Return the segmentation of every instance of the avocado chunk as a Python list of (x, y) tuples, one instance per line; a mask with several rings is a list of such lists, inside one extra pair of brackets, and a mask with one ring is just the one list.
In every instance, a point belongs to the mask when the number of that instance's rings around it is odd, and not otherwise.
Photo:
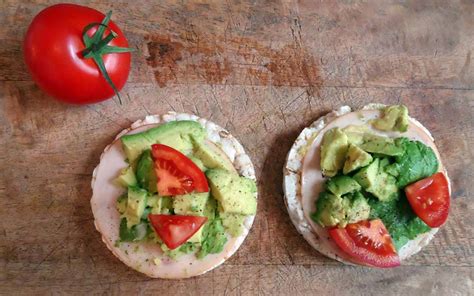
[(200, 260), (209, 254), (214, 254), (222, 252), (227, 241), (227, 236), (225, 232), (225, 229), (222, 224), (222, 220), (218, 217), (215, 218), (204, 225), (203, 230), (203, 240), (201, 244), (201, 249), (196, 253), (196, 257)]
[(175, 214), (180, 215), (203, 216), (206, 208), (206, 205), (210, 197), (209, 191), (204, 193), (193, 193), (182, 195), (178, 195), (173, 198), (173, 206)]
[(129, 166), (121, 170), (119, 175), (115, 180), (116, 184), (117, 184), (125, 188), (129, 186), (135, 186), (137, 183), (136, 177), (131, 166)]
[(343, 174), (347, 174), (360, 168), (369, 165), (373, 160), (372, 156), (368, 153), (356, 146), (352, 144), (350, 144), (346, 156), (346, 158), (343, 169)]
[(193, 146), (191, 138), (191, 135), (194, 142), (202, 142), (207, 134), (199, 122), (190, 121), (173, 121), (148, 130), (140, 133), (121, 136), (122, 147), (130, 164), (134, 164), (140, 155), (152, 145), (157, 143), (166, 145), (178, 150), (186, 154), (192, 150)]
[(142, 222), (133, 226), (129, 228), (127, 224), (128, 224), (126, 218), (122, 218), (121, 221), (119, 229), (119, 233), (120, 241), (125, 242), (139, 241), (145, 238), (148, 232), (148, 227), (146, 223)]
[[(197, 215), (200, 216), (205, 216), (209, 219), (208, 220), (191, 238), (189, 238), (187, 242), (190, 242), (202, 244), (205, 238), (205, 229), (209, 229), (209, 224), (213, 222), (213, 220), (216, 216), (216, 211), (217, 205), (216, 201), (212, 198), (211, 198), (209, 193), (205, 193), (207, 194), (207, 200), (205, 204), (203, 206), (203, 211), (199, 210)], [(192, 215), (191, 212), (190, 215)]]
[(162, 242), (160, 246), (165, 256), (166, 256), (173, 260), (177, 260), (182, 256), (186, 254), (192, 253), (196, 251), (198, 247), (198, 244), (192, 242), (188, 241), (177, 248), (171, 250), (166, 246), (167, 245), (163, 243)]
[(206, 173), (206, 175), (210, 184), (211, 192), (212, 196), (217, 200), (222, 211), (220, 212), (246, 215), (254, 215), (256, 212), (257, 202), (255, 196), (257, 190), (255, 181), (242, 177), (223, 169), (209, 169)]
[[(398, 189), (396, 185), (396, 179), (390, 175), (385, 172), (385, 167), (380, 166), (380, 159), (376, 158), (369, 166), (363, 168), (356, 174), (353, 177), (366, 191), (372, 194), (382, 201), (389, 201), (398, 198)], [(381, 163), (384, 164), (385, 160)]]
[(128, 198), (127, 193), (123, 193), (117, 200), (116, 207), (119, 213), (122, 214), (124, 213), (127, 207), (127, 200)]
[(335, 176), (339, 170), (343, 168), (344, 163), (348, 146), (348, 139), (345, 133), (339, 128), (333, 128), (326, 132), (323, 137), (321, 147), (321, 157), (320, 164), (323, 175), (330, 177)]
[(194, 156), (189, 156), (188, 158), (197, 166), (198, 166), (201, 171), (205, 172), (207, 169), (207, 168), (201, 160), (201, 159), (198, 158)]
[(377, 129), (385, 131), (393, 131), (406, 132), (408, 128), (409, 121), (408, 112), (408, 108), (403, 105), (392, 105), (394, 106), (389, 106), (383, 109), (382, 112), (381, 118), (376, 119), (372, 122), (372, 126)]
[(129, 187), (128, 190), (127, 206), (124, 215), (127, 221), (127, 227), (130, 228), (133, 226), (138, 224), (144, 212), (147, 202), (147, 191), (137, 187)]
[(217, 204), (216, 200), (213, 198), (209, 197), (206, 202), (202, 216), (207, 216), (208, 220), (199, 230), (196, 234), (187, 241), (195, 241), (200, 240), (197, 242), (203, 243), (205, 236), (205, 228), (208, 228), (209, 223), (214, 220), (216, 216)]
[(152, 150), (148, 149), (143, 152), (139, 159), (137, 163), (136, 173), (137, 181), (140, 187), (147, 190), (151, 193), (157, 193), (157, 179), (156, 174), (154, 168), (154, 162), (152, 158), (151, 151)]
[(151, 207), (151, 213), (154, 214), (169, 214), (172, 212), (173, 208), (173, 198), (171, 197), (166, 197), (160, 196), (156, 194), (153, 194), (148, 196), (147, 201), (147, 207)]
[(368, 202), (364, 196), (359, 192), (355, 192), (351, 198), (350, 199), (350, 206), (347, 210), (346, 216), (346, 220), (347, 224), (356, 223), (360, 221), (368, 219), (370, 215), (370, 206)]
[(379, 136), (371, 134), (366, 134), (364, 138), (365, 142), (359, 146), (361, 149), (367, 152), (373, 153), (390, 156), (399, 156), (404, 154), (404, 149), (396, 144), (393, 139), (387, 137)]
[(235, 169), (232, 163), (224, 153), (216, 147), (210, 146), (214, 144), (210, 144), (205, 141), (201, 142), (193, 141), (194, 147), (194, 155), (201, 160), (205, 167), (213, 169), (222, 169), (230, 171), (235, 173)]
[(363, 188), (367, 190), (369, 188), (373, 187), (376, 182), (378, 169), (379, 165), (379, 160), (377, 157), (370, 165), (362, 169), (356, 174), (353, 177)]
[(369, 132), (369, 128), (365, 125), (350, 125), (342, 129), (344, 133), (345, 133), (348, 139), (348, 143), (354, 145), (359, 145), (363, 143), (364, 141), (364, 135)]
[(386, 173), (395, 177), (398, 177), (400, 173), (399, 170), (398, 164), (396, 163), (392, 163), (394, 164), (387, 165), (384, 169)]
[(326, 183), (326, 189), (333, 194), (337, 196), (341, 196), (345, 194), (360, 190), (362, 188), (361, 187), (357, 181), (355, 181), (352, 177), (340, 175), (342, 176), (337, 176), (329, 179)]
[(345, 210), (344, 199), (330, 193), (326, 191), (320, 193), (319, 197), (316, 202), (316, 212), (312, 214), (311, 218), (317, 223), (324, 227), (332, 227), (344, 222), (345, 216)]
[(332, 227), (337, 226), (343, 228), (348, 224), (357, 222), (368, 219), (370, 212), (370, 207), (364, 196), (358, 191), (344, 197), (340, 197), (325, 191), (321, 192), (317, 201), (316, 202), (316, 212), (311, 215), (312, 220), (324, 227)]
[(244, 221), (246, 217), (245, 215), (238, 214), (220, 213), (220, 216), (222, 220), (222, 223), (227, 233), (229, 233), (232, 237), (236, 237), (240, 236), (243, 232), (244, 226)]

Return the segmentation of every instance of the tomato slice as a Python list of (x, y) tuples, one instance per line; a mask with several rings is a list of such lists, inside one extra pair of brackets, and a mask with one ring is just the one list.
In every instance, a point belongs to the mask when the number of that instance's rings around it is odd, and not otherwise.
[(358, 263), (378, 267), (394, 267), (400, 265), (400, 261), (390, 235), (381, 220), (377, 219), (372, 221), (367, 220), (347, 225), (345, 229), (337, 228), (333, 228), (328, 230), (330, 236), (340, 248)]
[(173, 250), (183, 244), (199, 230), (207, 221), (207, 217), (193, 216), (171, 215), (149, 214), (148, 217), (155, 231), (163, 241), (169, 249)]
[(429, 227), (438, 227), (445, 223), (448, 216), (450, 204), (450, 198), (449, 187), (447, 179), (443, 173), (439, 172), (429, 177), (418, 181), (406, 187), (405, 191), (408, 200), (412, 208), (419, 218), (425, 222)]
[(195, 191), (198, 192), (208, 192), (209, 188), (207, 180), (204, 174), (196, 164), (182, 153), (168, 146), (160, 144), (154, 144), (152, 147), (152, 154), (154, 161), (157, 178), (157, 187), (158, 193), (162, 196), (166, 196), (181, 195)]

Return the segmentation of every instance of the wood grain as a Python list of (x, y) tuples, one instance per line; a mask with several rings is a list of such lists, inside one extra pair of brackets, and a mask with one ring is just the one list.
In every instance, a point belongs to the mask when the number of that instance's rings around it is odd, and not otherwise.
[[(435, 267), (428, 269), (420, 267), (409, 267), (403, 270), (399, 269), (391, 270), (369, 270), (360, 268), (348, 267), (341, 268), (332, 266), (321, 268), (317, 266), (301, 265), (241, 265), (237, 266), (227, 264), (215, 271), (196, 278), (176, 281), (154, 280), (142, 278), (128, 278), (120, 280), (109, 278), (102, 278), (97, 271), (90, 271), (97, 277), (80, 283), (65, 277), (60, 278), (47, 285), (40, 283), (36, 286), (24, 286), (22, 291), (31, 294), (40, 294), (93, 295), (99, 294), (106, 290), (108, 294), (121, 295), (152, 295), (161, 294), (167, 291), (179, 295), (316, 295), (320, 294), (353, 295), (457, 295), (467, 295), (472, 294), (472, 285), (458, 273), (473, 277), (472, 269), (464, 267), (459, 268), (445, 267)], [(17, 286), (8, 284), (3, 291), (13, 293), (17, 291)]]
[[(335, 1), (285, 1), (254, 4), (215, 1), (187, 3), (144, 1), (139, 3), (91, 1), (80, 2), (103, 11), (114, 9), (113, 18), (121, 27), (136, 50), (130, 79), (122, 93), (126, 103), (122, 106), (112, 100), (91, 106), (70, 106), (52, 100), (34, 85), (22, 61), (21, 40), (31, 18), (53, 1), (14, 2), (0, 2), (0, 234), (0, 294), (144, 294), (173, 293), (180, 295), (211, 293), (217, 295), (282, 294), (413, 294), (463, 295), (472, 294), (474, 262), (474, 218), (474, 173), (474, 70), (471, 64), (471, 53), (474, 48), (474, 3), (467, 1), (385, 1), (381, 2)], [(224, 126), (242, 142), (256, 166), (260, 196), (257, 218), (250, 234), (238, 252), (221, 267), (201, 277), (180, 281), (150, 280), (128, 268), (113, 257), (103, 244), (93, 226), (93, 219), (89, 204), (91, 174), (103, 149), (119, 131), (148, 114), (160, 114), (169, 110), (197, 114)], [(286, 154), (300, 130), (325, 113), (343, 104), (358, 107), (370, 102), (403, 103), (433, 134), (453, 184), (453, 204), (449, 220), (430, 245), (400, 268), (392, 270), (376, 270), (344, 266), (317, 253), (298, 234), (288, 218), (282, 196), (282, 168)]]

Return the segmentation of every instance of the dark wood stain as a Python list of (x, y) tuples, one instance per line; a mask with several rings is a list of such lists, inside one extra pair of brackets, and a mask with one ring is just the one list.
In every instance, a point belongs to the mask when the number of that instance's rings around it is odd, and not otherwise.
[(148, 52), (147, 63), (153, 70), (157, 83), (162, 87), (171, 84), (196, 83), (223, 84), (239, 85), (243, 84), (284, 86), (307, 87), (312, 90), (319, 88), (322, 84), (316, 59), (297, 43), (288, 44), (275, 49), (250, 38), (235, 37), (231, 38), (222, 38), (211, 36), (184, 36), (176, 38), (158, 34), (152, 34), (145, 37)]
[(164, 37), (156, 36), (154, 41), (147, 42), (148, 52), (149, 50), (149, 57), (147, 58), (147, 62), (152, 68), (160, 70), (155, 70), (155, 75), (157, 83), (162, 87), (166, 85), (167, 81), (171, 78), (175, 76), (174, 71), (178, 66), (177, 62), (182, 60), (182, 56), (181, 52), (183, 47), (181, 43), (177, 42), (173, 42), (168, 38)]

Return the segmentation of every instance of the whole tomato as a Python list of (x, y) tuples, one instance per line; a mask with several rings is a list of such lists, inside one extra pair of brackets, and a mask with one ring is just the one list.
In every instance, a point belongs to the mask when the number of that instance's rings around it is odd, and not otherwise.
[(110, 20), (111, 11), (106, 16), (95, 9), (73, 4), (57, 4), (42, 10), (33, 20), (28, 29), (24, 42), (24, 57), (28, 68), (34, 80), (45, 92), (62, 101), (75, 104), (84, 104), (100, 102), (111, 97), (124, 87), (129, 74), (131, 58), (127, 40), (118, 26)]

